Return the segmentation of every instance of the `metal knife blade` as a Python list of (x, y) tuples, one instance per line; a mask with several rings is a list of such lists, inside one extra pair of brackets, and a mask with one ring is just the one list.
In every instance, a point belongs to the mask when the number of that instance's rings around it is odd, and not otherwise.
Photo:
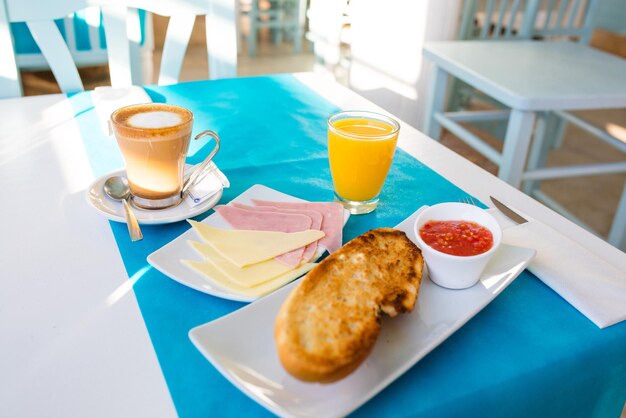
[(522, 224), (528, 222), (526, 219), (501, 202), (492, 196), (489, 197), (495, 206), (499, 210), (510, 219), (518, 224)]

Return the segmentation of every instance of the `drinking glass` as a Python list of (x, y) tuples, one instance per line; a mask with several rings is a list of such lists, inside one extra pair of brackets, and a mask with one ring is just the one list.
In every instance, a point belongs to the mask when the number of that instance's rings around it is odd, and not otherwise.
[(376, 209), (379, 200), (379, 196), (392, 163), (400, 127), (398, 122), (387, 116), (373, 112), (361, 111), (342, 111), (331, 116), (328, 120), (328, 151), (330, 168), (334, 187), (335, 199), (353, 214), (363, 214), (371, 212)]

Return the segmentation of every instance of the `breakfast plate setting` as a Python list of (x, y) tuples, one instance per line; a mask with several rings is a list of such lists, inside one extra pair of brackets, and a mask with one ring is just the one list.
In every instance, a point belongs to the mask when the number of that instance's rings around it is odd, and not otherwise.
[[(7, 100), (3, 165), (9, 200), (3, 206), (2, 310), (4, 314), (3, 393), (0, 416), (209, 417), (463, 417), (620, 417), (626, 391), (626, 258), (620, 250), (439, 144), (423, 132), (332, 80), (310, 73), (201, 80), (162, 85), (58, 94)], [(469, 253), (457, 248), (447, 254), (448, 233), (472, 243)], [(99, 93), (114, 96), (131, 93), (133, 102), (101, 104)], [(490, 195), (509, 208), (497, 207)]]
[[(477, 283), (463, 289), (451, 289), (435, 284), (428, 276), (428, 270), (425, 265), (413, 312), (401, 314), (393, 318), (383, 315), (377, 341), (363, 362), (353, 371), (340, 379), (324, 384), (300, 380), (287, 370), (278, 352), (274, 326), (284, 301), (306, 278), (301, 278), (261, 297), (252, 297), (223, 286), (217, 278), (193, 269), (184, 260), (202, 259), (190, 241), (203, 239), (202, 229), (196, 225), (147, 257), (150, 264), (170, 278), (195, 290), (225, 299), (254, 302), (232, 313), (190, 330), (189, 337), (197, 348), (226, 379), (255, 401), (275, 414), (294, 417), (345, 416), (374, 396), (410, 368), (484, 308), (524, 270), (535, 254), (534, 250), (502, 244), (495, 248), (487, 266), (477, 279)], [(231, 207), (250, 205), (260, 201), (297, 203), (301, 200), (262, 185), (255, 185), (234, 199), (226, 206)], [(405, 233), (412, 246), (417, 242), (416, 220), (428, 209), (425, 205), (394, 228)], [(232, 225), (222, 216), (225, 212), (216, 207), (217, 211), (203, 220), (203, 224), (214, 230), (225, 231), (233, 229)], [(318, 248), (311, 262), (317, 261), (326, 249)], [(254, 341), (254, 344), (242, 344), (241, 341)], [(347, 221), (349, 214), (345, 212), (343, 222)]]
[[(192, 227), (147, 255), (148, 266), (183, 286), (220, 299), (251, 304), (187, 331), (192, 344), (227, 380), (258, 404), (283, 417), (345, 416), (380, 392), (482, 310), (526, 268), (536, 251), (503, 244), (501, 227), (487, 212), (472, 205), (446, 203), (422, 207), (394, 228), (382, 227), (369, 230), (343, 244), (343, 229), (351, 214), (371, 213), (379, 203), (376, 189), (382, 187), (388, 168), (377, 171), (369, 189), (353, 191), (337, 201), (306, 201), (257, 183), (229, 202), (220, 202), (223, 188), (231, 186), (227, 178), (210, 159), (220, 149), (220, 137), (212, 131), (204, 131), (195, 137), (211, 136), (217, 144), (202, 164), (186, 167), (191, 193), (185, 195), (186, 180), (182, 187), (184, 200), (171, 208), (153, 198), (154, 210), (134, 209), (140, 224), (165, 224), (186, 220)], [(95, 180), (88, 189), (87, 200), (98, 212), (114, 222), (126, 222), (122, 205), (104, 184), (111, 177), (138, 173), (130, 169), (111, 172)], [(394, 151), (397, 128), (387, 135), (389, 164)], [(200, 221), (190, 219), (212, 208), (214, 212)], [(137, 207), (150, 197), (132, 194)], [(119, 127), (128, 138), (134, 134), (129, 127)], [(197, 181), (196, 173), (209, 172), (203, 181)], [(347, 169), (346, 180), (353, 178)]]

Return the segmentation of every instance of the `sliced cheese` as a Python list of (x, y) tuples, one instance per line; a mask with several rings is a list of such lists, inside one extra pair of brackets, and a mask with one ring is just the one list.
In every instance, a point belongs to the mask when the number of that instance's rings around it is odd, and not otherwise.
[(293, 268), (272, 259), (258, 263), (242, 268), (238, 267), (222, 256), (209, 244), (192, 241), (188, 241), (191, 247), (199, 253), (205, 260), (219, 270), (234, 283), (242, 287), (249, 288), (268, 281), (293, 270)]
[(279, 255), (307, 245), (325, 236), (324, 232), (317, 230), (308, 230), (290, 233), (270, 231), (262, 231), (221, 229), (191, 220), (188, 221), (204, 241), (212, 246), (218, 253), (238, 267), (243, 267), (271, 259)]
[(313, 263), (306, 263), (286, 273), (271, 280), (256, 286), (248, 288), (239, 286), (233, 282), (217, 268), (208, 262), (203, 262), (188, 260), (182, 260), (183, 263), (191, 268), (198, 273), (205, 277), (211, 284), (215, 284), (227, 291), (241, 295), (251, 297), (259, 297), (267, 294), (279, 288), (292, 281), (311, 270), (317, 264)]

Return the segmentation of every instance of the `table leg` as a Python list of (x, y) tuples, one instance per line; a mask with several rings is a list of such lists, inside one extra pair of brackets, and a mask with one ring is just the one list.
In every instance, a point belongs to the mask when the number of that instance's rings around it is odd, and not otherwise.
[(444, 111), (446, 96), (447, 79), (448, 77), (447, 73), (439, 67), (435, 66), (434, 74), (431, 78), (431, 84), (429, 90), (425, 114), (424, 131), (428, 136), (439, 141), (441, 133), (441, 126), (438, 121), (434, 118), (435, 113), (439, 113)]
[[(552, 144), (551, 138), (547, 137), (546, 133), (551, 132), (554, 122), (554, 115), (552, 115), (547, 112), (543, 112), (541, 115), (537, 115), (536, 124), (529, 153), (526, 169), (528, 171), (532, 171), (544, 166), (547, 158), (547, 154)], [(528, 180), (524, 182), (523, 191), (530, 196), (532, 196), (534, 191), (540, 187), (540, 180)]]
[(626, 186), (625, 184), (618, 207), (616, 211), (608, 237), (608, 242), (623, 251), (626, 251)]
[(512, 108), (507, 128), (504, 145), (502, 162), (499, 171), (498, 176), (503, 180), (517, 188), (520, 186), (533, 129), (534, 122), (536, 116), (534, 112), (521, 111)]

